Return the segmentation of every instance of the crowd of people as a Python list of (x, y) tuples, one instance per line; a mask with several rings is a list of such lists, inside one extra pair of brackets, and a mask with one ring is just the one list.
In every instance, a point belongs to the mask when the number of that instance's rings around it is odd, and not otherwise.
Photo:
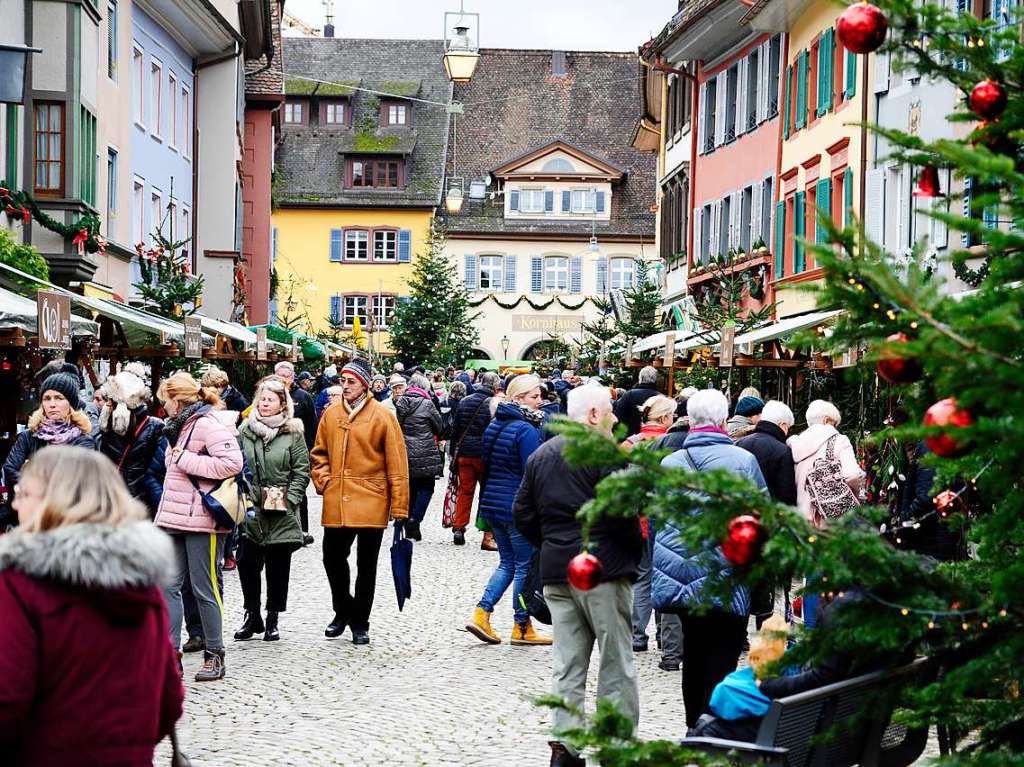
[[(751, 614), (763, 620), (773, 609), (741, 586), (726, 601), (712, 595), (707, 583), (730, 567), (719, 551), (691, 550), (672, 523), (653, 524), (643, 516), (600, 520), (590, 532), (590, 549), (603, 563), (603, 580), (586, 592), (568, 584), (568, 564), (582, 549), (581, 509), (608, 472), (566, 462), (566, 440), (546, 427), (556, 414), (610, 436), (618, 421), (625, 425), (624, 450), (670, 450), (662, 465), (692, 471), (727, 470), (743, 476), (822, 527), (845, 494), (818, 487), (823, 471), (858, 503), (864, 476), (835, 405), (818, 399), (806, 408), (806, 430), (790, 436), (796, 418), (789, 406), (746, 388), (734, 404), (718, 390), (685, 388), (674, 398), (660, 393), (656, 368), (641, 369), (637, 386), (623, 393), (568, 369), (547, 380), (535, 374), (501, 376), (495, 371), (393, 367), (386, 375), (359, 358), (312, 375), (282, 361), (245, 397), (219, 368), (209, 367), (199, 379), (183, 371), (157, 382), (155, 401), (143, 366), (131, 362), (109, 377), (86, 405), (77, 367), (56, 362), (41, 377), (39, 405), (2, 466), (12, 498), (0, 547), (0, 750), (18, 755), (17, 764), (73, 764), (101, 750), (110, 763), (149, 764), (155, 744), (171, 731), (182, 710), (182, 653), (204, 652), (196, 682), (215, 682), (226, 675), (223, 572), (237, 567), (245, 613), (233, 640), (280, 640), (293, 553), (314, 541), (308, 525), (307, 486), (323, 496), (323, 563), (334, 611), (323, 633), (332, 640), (349, 630), (353, 644), (367, 645), (383, 533), (392, 522), (418, 541), (439, 478), (448, 464), (453, 494), (441, 524), (451, 528), (451, 544), (463, 547), (470, 523), (485, 531), (483, 548), (496, 550), (498, 561), (465, 628), (491, 646), (502, 643), (490, 616), (511, 587), (512, 646), (552, 646), (553, 691), (571, 706), (556, 713), (555, 730), (578, 725), (594, 641), (600, 648), (598, 696), (612, 700), (635, 724), (641, 715), (634, 653), (648, 651), (648, 625), (654, 613), (665, 672), (682, 671), (682, 698), (689, 729), (714, 710), (715, 688), (738, 667)], [(239, 525), (223, 524), (214, 493), (233, 482), (245, 489), (248, 510)], [(538, 578), (554, 634), (548, 637), (534, 627), (524, 583)], [(554, 740), (552, 766), (584, 764), (569, 744)], [(915, 479), (901, 504), (910, 509), (927, 490), (923, 467), (915, 466)], [(803, 595), (804, 622), (812, 628), (824, 610), (816, 594)], [(107, 726), (124, 702), (132, 712), (117, 728)], [(125, 670), (117, 658), (147, 659)], [(84, 721), (75, 708), (99, 714)]]

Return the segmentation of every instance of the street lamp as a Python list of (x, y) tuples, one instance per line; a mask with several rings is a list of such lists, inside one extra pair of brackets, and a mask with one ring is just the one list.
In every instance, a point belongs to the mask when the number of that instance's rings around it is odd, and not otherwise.
[[(445, 50), (443, 61), (446, 73), (450, 80), (457, 83), (465, 83), (469, 81), (479, 60), (479, 13), (465, 13), (463, 5), (460, 1), (460, 12), (445, 12), (444, 17), (444, 32)], [(454, 23), (449, 27), (449, 17), (454, 17)], [(475, 34), (471, 25), (475, 23)], [(449, 29), (454, 33), (450, 38)]]
[(503, 360), (507, 361), (508, 357), (508, 352), (510, 345), (511, 341), (507, 335), (503, 335), (503, 336), (500, 342), (503, 350)]
[(445, 206), (447, 211), (452, 214), (458, 214), (461, 210), (464, 200), (464, 192), (462, 186), (462, 179), (449, 179), (449, 186), (446, 193), (445, 200)]
[(27, 54), (42, 52), (43, 49), (18, 45), (0, 44), (0, 103), (23, 104), (27, 67)]

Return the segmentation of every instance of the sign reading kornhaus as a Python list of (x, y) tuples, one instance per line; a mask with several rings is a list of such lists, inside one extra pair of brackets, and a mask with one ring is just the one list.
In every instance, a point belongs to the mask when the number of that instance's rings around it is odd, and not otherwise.
[(581, 320), (580, 316), (567, 315), (522, 314), (513, 316), (513, 330), (517, 331), (540, 332), (549, 332), (553, 333), (579, 331)]
[(39, 290), (36, 297), (37, 307), (38, 345), (40, 349), (52, 349), (71, 350), (71, 316), (70, 297), (64, 294), (52, 291)]

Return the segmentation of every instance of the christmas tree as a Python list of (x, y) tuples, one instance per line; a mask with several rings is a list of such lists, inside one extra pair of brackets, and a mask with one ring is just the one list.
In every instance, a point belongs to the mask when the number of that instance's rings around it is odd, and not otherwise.
[(660, 288), (649, 263), (643, 260), (637, 260), (633, 286), (621, 292), (625, 306), (625, 317), (618, 323), (618, 330), (625, 339), (634, 340), (644, 338), (657, 332), (661, 329), (659, 318), (662, 300)]
[(141, 295), (144, 307), (151, 312), (172, 319), (178, 319), (194, 313), (199, 307), (203, 290), (203, 278), (194, 276), (188, 258), (181, 253), (181, 249), (188, 243), (189, 239), (175, 241), (167, 237), (159, 229), (152, 234), (155, 245), (147, 249), (141, 241), (136, 246), (142, 280), (134, 285)]
[(437, 365), (460, 364), (469, 356), (478, 339), (478, 333), (474, 325), (477, 314), (472, 313), (468, 295), (453, 266), (444, 252), (445, 234), (442, 226), (436, 217), (431, 224), (424, 252), (417, 254), (412, 277), (408, 281), (409, 294), (397, 303), (392, 321), (390, 346), (405, 363)]
[[(970, 179), (970, 201), (963, 216), (935, 209), (926, 213), (960, 234), (971, 250), (951, 248), (953, 267), (966, 276), (966, 259), (984, 258), (984, 268), (969, 272), (977, 290), (952, 295), (925, 259), (927, 242), (918, 243), (909, 261), (868, 240), (858, 221), (839, 231), (824, 214), (829, 243), (805, 243), (825, 272), (817, 307), (845, 309), (829, 337), (815, 340), (837, 356), (850, 349), (893, 385), (878, 396), (898, 398), (905, 417), (892, 419), (865, 443), (912, 446), (923, 439), (932, 451), (922, 463), (936, 469), (933, 508), (912, 519), (901, 519), (895, 532), (886, 510), (863, 505), (819, 530), (791, 508), (773, 503), (749, 484), (726, 472), (695, 473), (662, 468), (659, 455), (643, 449), (624, 454), (614, 443), (573, 424), (565, 426), (574, 460), (616, 467), (628, 459), (634, 470), (611, 475), (583, 511), (588, 524), (603, 514), (634, 515), (639, 504), (653, 521), (672, 519), (692, 548), (730, 540), (730, 524), (749, 514), (758, 533), (752, 557), (730, 576), (744, 582), (786, 582), (794, 573), (811, 575), (809, 588), (824, 594), (857, 593), (829, 624), (805, 634), (785, 658), (788, 665), (811, 662), (843, 651), (862, 658), (928, 656), (940, 662), (944, 672), (931, 682), (919, 681), (905, 689), (896, 720), (911, 726), (941, 725), (968, 744), (940, 764), (1024, 765), (1024, 588), (1024, 494), (1018, 484), (1024, 438), (1019, 422), (1024, 412), (1024, 235), (1017, 222), (1024, 220), (1024, 56), (1018, 18), (1006, 24), (919, 0), (880, 0), (878, 8), (862, 3), (846, 9), (836, 28), (846, 47), (862, 54), (881, 46), (889, 27), (885, 49), (898, 67), (912, 67), (918, 76), (951, 82), (967, 97), (950, 119), (975, 125), (967, 139), (927, 142), (903, 132), (870, 126), (893, 146), (893, 159), (920, 170), (919, 192), (936, 195), (935, 171), (949, 169), (958, 187)], [(668, 741), (635, 741), (628, 723), (605, 705), (588, 728), (570, 735), (577, 743), (595, 749), (601, 765), (706, 764), (709, 759)], [(942, 525), (968, 529), (970, 556), (964, 561), (939, 564), (899, 547), (900, 534), (937, 518)]]

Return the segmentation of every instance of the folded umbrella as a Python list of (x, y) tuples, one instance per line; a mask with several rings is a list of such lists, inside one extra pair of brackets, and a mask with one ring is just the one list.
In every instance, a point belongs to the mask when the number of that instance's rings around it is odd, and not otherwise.
[(399, 610), (401, 611), (404, 606), (405, 601), (411, 597), (411, 568), (413, 549), (413, 542), (406, 537), (404, 520), (399, 520), (394, 523), (394, 537), (392, 546), (390, 550), (392, 570)]

